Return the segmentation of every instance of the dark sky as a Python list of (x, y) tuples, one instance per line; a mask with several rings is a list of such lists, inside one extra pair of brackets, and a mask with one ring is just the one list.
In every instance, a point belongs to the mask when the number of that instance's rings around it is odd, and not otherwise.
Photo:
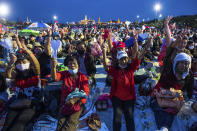
[(10, 14), (8, 18), (11, 20), (23, 20), (28, 17), (34, 21), (51, 21), (54, 15), (58, 15), (58, 21), (62, 22), (73, 21), (78, 21), (84, 18), (84, 15), (87, 14), (88, 18), (96, 19), (94, 20), (98, 21), (99, 16), (101, 17), (101, 21), (107, 21), (111, 19), (116, 20), (120, 18), (121, 21), (129, 20), (132, 21), (136, 20), (136, 16), (138, 15), (140, 16), (139, 20), (146, 19), (144, 20), (155, 18), (155, 12), (153, 9), (153, 5), (159, 2), (162, 6), (162, 10), (159, 12), (164, 16), (171, 15), (175, 16), (180, 15), (190, 15), (197, 14), (197, 0), (0, 0), (0, 2), (4, 1), (10, 5), (11, 9)]

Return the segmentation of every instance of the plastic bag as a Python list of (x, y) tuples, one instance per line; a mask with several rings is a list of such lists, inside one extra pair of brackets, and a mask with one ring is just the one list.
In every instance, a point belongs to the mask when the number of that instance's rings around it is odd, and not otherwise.
[(194, 112), (192, 108), (193, 107), (191, 107), (194, 102), (195, 101), (190, 100), (190, 101), (185, 102), (180, 110), (178, 114), (181, 115), (182, 114), (191, 116), (196, 115), (197, 117), (197, 113)]
[(34, 126), (33, 126), (31, 131), (55, 131), (57, 127), (58, 120), (56, 119), (55, 119), (49, 115), (44, 114), (40, 116), (34, 124)]

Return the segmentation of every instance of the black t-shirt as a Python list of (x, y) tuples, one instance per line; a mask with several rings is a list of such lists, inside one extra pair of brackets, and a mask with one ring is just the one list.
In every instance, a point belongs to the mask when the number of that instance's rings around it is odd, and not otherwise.
[(44, 52), (39, 56), (38, 60), (40, 64), (41, 78), (45, 77), (45, 76), (50, 74), (51, 69), (50, 68), (50, 61), (51, 57)]
[(3, 60), (4, 56), (4, 47), (0, 45), (0, 58), (2, 58)]

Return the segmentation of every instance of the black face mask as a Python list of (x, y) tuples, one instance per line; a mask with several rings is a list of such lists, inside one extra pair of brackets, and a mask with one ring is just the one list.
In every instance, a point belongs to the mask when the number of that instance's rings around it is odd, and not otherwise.
[(82, 55), (85, 53), (85, 50), (78, 50), (78, 52), (81, 56)]

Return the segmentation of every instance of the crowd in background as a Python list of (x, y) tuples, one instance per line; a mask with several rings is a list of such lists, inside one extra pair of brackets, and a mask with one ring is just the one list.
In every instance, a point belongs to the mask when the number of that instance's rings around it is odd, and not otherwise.
[[(133, 113), (136, 96), (135, 87), (136, 79), (134, 79), (134, 72), (138, 70), (145, 61), (156, 61), (159, 63), (158, 70), (160, 77), (155, 85), (149, 92), (144, 93), (152, 97), (151, 107), (154, 113), (156, 122), (158, 129), (165, 127), (170, 129), (175, 115), (179, 112), (182, 100), (187, 100), (192, 99), (197, 100), (197, 29), (189, 27), (177, 27), (171, 26), (170, 21), (173, 17), (167, 17), (163, 28), (156, 28), (145, 26), (141, 28), (124, 25), (109, 25), (105, 26), (99, 25), (90, 25), (86, 26), (78, 25), (59, 28), (50, 28), (41, 30), (38, 36), (31, 35), (27, 36), (20, 36), (17, 31), (13, 32), (12, 30), (0, 34), (0, 43), (6, 43), (6, 39), (11, 39), (12, 49), (8, 49), (2, 44), (0, 44), (0, 57), (5, 59), (1, 66), (5, 70), (0, 76), (0, 112), (7, 111), (8, 113), (2, 131), (14, 130), (16, 129), (21, 131), (25, 130), (25, 126), (33, 119), (35, 119), (44, 112), (46, 107), (42, 99), (42, 93), (41, 84), (44, 80), (51, 81), (63, 81), (60, 101), (59, 103), (58, 122), (57, 130), (64, 130), (69, 131), (76, 130), (79, 118), (85, 108), (86, 99), (90, 91), (96, 84), (95, 75), (97, 71), (95, 66), (103, 64), (104, 68), (108, 75), (106, 79), (106, 84), (111, 86), (110, 96), (114, 113), (113, 116), (113, 131), (120, 131), (122, 114), (124, 114), (126, 122), (127, 131), (135, 130)], [(175, 93), (180, 105), (163, 106), (159, 95), (167, 95), (166, 91), (177, 90), (178, 94)], [(67, 67), (62, 71), (58, 70), (58, 58), (64, 58), (63, 66)], [(61, 43), (57, 51), (57, 56), (54, 54), (55, 50), (52, 45), (52, 41)], [(11, 85), (15, 90), (9, 91), (6, 80), (7, 79), (11, 80)]]

